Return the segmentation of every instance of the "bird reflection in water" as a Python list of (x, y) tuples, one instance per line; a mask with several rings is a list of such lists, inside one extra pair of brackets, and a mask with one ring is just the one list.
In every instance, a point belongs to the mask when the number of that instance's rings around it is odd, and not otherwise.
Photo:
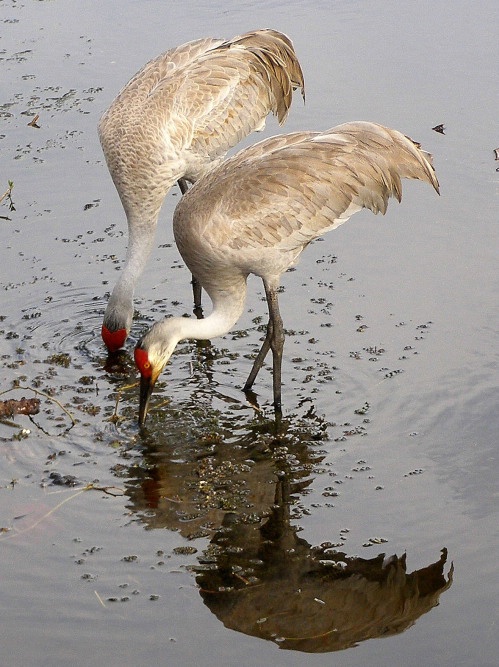
[[(134, 465), (128, 491), (134, 512), (148, 527), (175, 530), (192, 540), (201, 536), (211, 538), (210, 544), (193, 568), (202, 598), (207, 606), (227, 628), (274, 642), (282, 648), (307, 652), (329, 652), (348, 648), (370, 638), (389, 636), (403, 632), (438, 604), (440, 596), (452, 584), (453, 566), (444, 574), (448, 551), (443, 548), (439, 558), (428, 566), (407, 574), (406, 555), (386, 557), (383, 553), (369, 560), (349, 555), (328, 541), (316, 548), (298, 535), (296, 524), (304, 499), (315, 475), (325, 471), (325, 452), (319, 448), (327, 435), (323, 420), (311, 410), (301, 418), (295, 417), (282, 423), (277, 434), (263, 418), (249, 424), (240, 417), (223, 415), (216, 429), (219, 437), (199, 436), (200, 424), (190, 433), (182, 420), (182, 438), (177, 414), (171, 413), (171, 422), (159, 433), (143, 437), (144, 466)], [(207, 424), (214, 414), (212, 410), (207, 410)]]
[[(327, 423), (309, 407), (303, 417), (292, 416), (278, 424), (258, 413), (248, 422), (247, 408), (243, 410), (237, 403), (231, 410), (228, 406), (219, 412), (203, 398), (203, 393), (198, 388), (188, 401), (179, 403), (177, 409), (170, 405), (158, 412), (154, 431), (141, 432), (142, 464), (131, 466), (127, 492), (130, 497), (134, 513), (150, 528), (168, 528), (191, 540), (198, 537), (212, 537), (222, 526), (228, 512), (237, 512), (256, 519), (267, 515), (274, 502), (276, 472), (285, 471), (295, 484), (302, 484), (302, 491), (311, 483), (313, 474), (324, 457), (324, 451), (318, 448), (327, 437)], [(213, 399), (213, 386), (208, 394)]]
[(437, 605), (441, 594), (451, 586), (453, 574), (452, 564), (446, 579), (444, 569), (448, 552), (444, 548), (438, 561), (407, 575), (406, 556), (386, 558), (384, 553), (370, 559), (349, 556), (328, 546), (314, 547), (298, 536), (290, 521), (289, 506), (293, 485), (283, 476), (277, 481), (275, 503), (268, 518), (258, 524), (249, 524), (238, 519), (237, 515), (227, 515), (222, 528), (213, 539), (197, 570), (197, 581), (205, 604), (227, 628), (274, 642), (284, 649), (315, 653), (346, 649), (368, 639), (399, 634), (413, 625), (417, 619)]

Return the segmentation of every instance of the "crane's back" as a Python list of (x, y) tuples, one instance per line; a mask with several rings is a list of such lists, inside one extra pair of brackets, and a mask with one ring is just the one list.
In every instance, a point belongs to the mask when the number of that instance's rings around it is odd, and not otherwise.
[(372, 123), (355, 122), (343, 124), (326, 132), (303, 132), (273, 137), (241, 151), (197, 182), (178, 204), (174, 216), (174, 233), (180, 251), (191, 271), (203, 283), (205, 275), (212, 281), (218, 272), (254, 273), (261, 276), (277, 276), (294, 264), (304, 247), (314, 239), (344, 223), (354, 213), (362, 208), (370, 208), (374, 213), (385, 212), (389, 197), (401, 198), (401, 178), (412, 178), (429, 182), (438, 192), (438, 184), (429, 156), (414, 142), (398, 132)]
[(260, 30), (236, 37), (231, 40), (203, 39), (173, 49), (150, 61), (121, 91), (99, 123), (99, 135), (110, 172), (126, 208), (133, 208), (140, 193), (151, 193), (162, 198), (175, 181), (182, 177), (194, 182), (220, 161), (229, 149), (254, 130), (261, 129), (268, 114), (273, 111), (281, 124), (285, 121), (291, 102), (293, 88), (304, 86), (302, 72), (289, 38), (273, 30)]

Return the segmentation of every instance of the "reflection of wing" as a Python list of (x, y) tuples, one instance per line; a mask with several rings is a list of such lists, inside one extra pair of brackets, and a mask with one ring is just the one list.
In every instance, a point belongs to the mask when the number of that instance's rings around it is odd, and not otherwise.
[(381, 558), (359, 562), (360, 572), (356, 572), (357, 561), (350, 560), (346, 571), (327, 577), (324, 566), (322, 574), (306, 572), (306, 562), (302, 563), (304, 577), (297, 579), (283, 578), (253, 585), (228, 593), (202, 592), (205, 603), (212, 608), (225, 626), (243, 633), (276, 642), (280, 648), (315, 653), (340, 650), (354, 646), (361, 641), (399, 634), (413, 625), (417, 619), (437, 605), (440, 596), (452, 583), (452, 568), (446, 580), (442, 572), (444, 561), (438, 561), (427, 569), (433, 571), (428, 580), (417, 571), (407, 575), (405, 569), (405, 557), (397, 558), (383, 570)]
[[(257, 263), (260, 252), (274, 251), (274, 262), (280, 272), (289, 266), (307, 243), (344, 222), (355, 212), (365, 207), (376, 213), (386, 211), (388, 199), (393, 196), (400, 200), (402, 191), (401, 178), (415, 178), (429, 182), (438, 191), (438, 184), (428, 154), (421, 151), (415, 143), (400, 133), (371, 123), (354, 122), (342, 125), (323, 133), (305, 132), (274, 137), (242, 151), (228, 160), (196, 186), (179, 204), (175, 216), (175, 233), (181, 251), (194, 243), (196, 236), (204, 238), (203, 254), (210, 245), (217, 254), (222, 249), (241, 257), (241, 266), (246, 262)], [(189, 224), (182, 225), (182, 216), (188, 214)], [(181, 228), (191, 226), (191, 234)]]
[(438, 604), (439, 596), (452, 584), (452, 565), (447, 578), (442, 574), (448, 553), (444, 549), (441, 558), (426, 568), (406, 575), (406, 558), (394, 556), (386, 562), (383, 554), (369, 560), (349, 557), (344, 553), (313, 547), (297, 536), (295, 529), (290, 525), (286, 500), (283, 505), (275, 506), (267, 523), (257, 526), (234, 521), (212, 540), (220, 547), (208, 570), (201, 567), (197, 579), (205, 603), (228, 628), (277, 643), (281, 648), (309, 652), (327, 652), (345, 649), (367, 639), (400, 633), (415, 623), (417, 619)]

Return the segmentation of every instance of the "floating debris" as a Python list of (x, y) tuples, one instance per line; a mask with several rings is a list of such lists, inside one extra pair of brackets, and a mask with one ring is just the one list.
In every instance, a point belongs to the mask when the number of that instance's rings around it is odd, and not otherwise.
[(0, 401), (0, 418), (7, 417), (11, 417), (15, 414), (34, 415), (39, 413), (40, 399), (34, 398), (29, 399), (24, 397), (20, 399), (11, 399)]
[(381, 537), (371, 537), (367, 542), (363, 543), (363, 545), (362, 546), (366, 548), (370, 547), (374, 545), (378, 545), (383, 544), (388, 542), (389, 541), (385, 538)]
[(72, 487), (76, 486), (80, 483), (78, 479), (73, 475), (62, 475), (61, 473), (53, 471), (49, 474), (50, 484), (58, 486), (67, 486)]
[(36, 124), (39, 119), (39, 114), (36, 114), (34, 117), (27, 125), (34, 128), (39, 129), (40, 129), (40, 125)]
[(197, 553), (197, 549), (195, 547), (189, 546), (178, 546), (173, 549), (173, 553), (177, 555), (192, 555), (196, 553)]

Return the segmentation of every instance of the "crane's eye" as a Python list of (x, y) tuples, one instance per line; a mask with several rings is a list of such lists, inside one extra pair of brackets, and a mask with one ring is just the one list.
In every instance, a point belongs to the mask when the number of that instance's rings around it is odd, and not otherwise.
[(135, 362), (138, 369), (142, 376), (147, 377), (151, 377), (152, 373), (152, 366), (150, 360), (149, 362), (147, 351), (139, 347), (135, 349), (134, 354)]

